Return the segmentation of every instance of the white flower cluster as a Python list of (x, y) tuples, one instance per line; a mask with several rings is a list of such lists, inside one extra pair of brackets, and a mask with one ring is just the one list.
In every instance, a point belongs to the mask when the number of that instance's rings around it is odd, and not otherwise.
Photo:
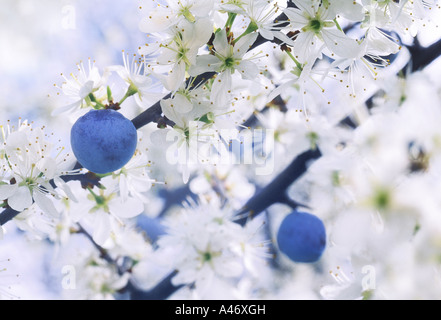
[[(135, 97), (135, 106), (146, 107), (150, 105), (155, 98), (159, 98), (155, 92), (155, 86), (152, 79), (144, 68), (145, 60), (143, 56), (139, 57), (133, 55), (132, 57), (123, 51), (122, 55), (123, 61), (123, 65), (108, 66), (102, 71), (95, 65), (95, 61), (88, 59), (87, 67), (85, 67), (83, 62), (77, 64), (77, 74), (72, 73), (68, 76), (61, 74), (64, 80), (61, 86), (55, 85), (69, 101), (67, 104), (56, 109), (52, 113), (53, 117), (64, 113), (71, 114), (72, 120), (76, 120), (78, 116), (91, 109), (102, 109), (105, 105), (114, 104), (122, 104), (125, 100), (131, 96)], [(121, 95), (119, 102), (114, 100), (115, 98), (110, 87), (117, 87), (117, 94)], [(112, 78), (113, 73), (117, 75), (119, 80), (124, 82), (124, 86), (120, 83)]]
[(244, 227), (232, 221), (231, 211), (226, 208), (222, 210), (216, 210), (217, 205), (206, 203), (194, 208), (190, 207), (183, 211), (171, 216), (166, 222), (167, 234), (158, 241), (158, 249), (157, 253), (164, 260), (168, 262), (170, 270), (176, 269), (179, 273), (171, 280), (174, 285), (186, 284), (195, 286), (194, 294), (200, 298), (217, 296), (226, 298), (223, 292), (213, 292), (213, 286), (222, 283), (222, 286), (234, 288), (239, 280), (258, 278), (262, 270), (266, 268), (264, 258), (269, 256), (267, 242), (261, 240), (258, 232), (262, 225), (260, 222), (251, 223)]
[(111, 230), (124, 225), (125, 221), (144, 212), (144, 204), (148, 202), (146, 194), (154, 182), (149, 176), (149, 166), (144, 143), (141, 136), (135, 155), (122, 169), (102, 177), (94, 176), (85, 183), (86, 171), (81, 169), (73, 170), (77, 160), (73, 155), (64, 152), (64, 147), (56, 147), (54, 134), (47, 134), (44, 127), (37, 127), (35, 124), (20, 120), (17, 126), (9, 124), (5, 127), (1, 127), (3, 138), (1, 153), (2, 171), (2, 179), (0, 187), (0, 196), (3, 208), (9, 208), (20, 213), (14, 220), (21, 229), (30, 231), (33, 236), (40, 239), (48, 237), (57, 242), (66, 242), (77, 222), (91, 226), (94, 240), (102, 245), (111, 237)]
[[(73, 170), (76, 160), (62, 148), (56, 148), (44, 129), (25, 121), (2, 127), (0, 199), (4, 208), (21, 212), (14, 219), (19, 228), (39, 239), (50, 239), (61, 250), (81, 235), (91, 242), (73, 264), (78, 282), (74, 297), (78, 299), (109, 299), (134, 286), (149, 290), (175, 270), (171, 283), (182, 290), (170, 293), (176, 298), (326, 298), (429, 298), (440, 294), (440, 256), (439, 179), (441, 152), (439, 124), (441, 120), (441, 82), (430, 78), (430, 70), (412, 73), (406, 43), (431, 22), (431, 15), (440, 5), (428, 1), (356, 0), (142, 0), (140, 30), (148, 35), (133, 58), (123, 52), (123, 65), (98, 68), (92, 60), (78, 66), (78, 73), (65, 76), (60, 89), (69, 102), (52, 113), (54, 117), (66, 112), (74, 120), (91, 109), (113, 109), (137, 118), (139, 142), (133, 158), (120, 170), (106, 174), (92, 174), (83, 169)], [(325, 253), (315, 267), (294, 263), (277, 250), (276, 236), (281, 220), (293, 210), (294, 198), (324, 221), (328, 237)], [(285, 192), (293, 202), (262, 208), (262, 216), (235, 216), (255, 193), (272, 182), (283, 169), (304, 151), (320, 149), (322, 157), (309, 165), (307, 172)], [(376, 276), (366, 281), (366, 270), (375, 270)], [(162, 188), (151, 188), (163, 180)]]
[[(184, 182), (188, 181), (191, 164), (214, 163), (215, 154), (225, 155), (225, 146), (222, 142), (237, 139), (239, 126), (255, 112), (281, 95), (297, 104), (295, 109), (309, 118), (308, 111), (319, 113), (337, 113), (340, 119), (333, 118), (330, 122), (335, 123), (352, 110), (342, 107), (337, 111), (329, 109), (336, 103), (347, 105), (347, 101), (330, 101), (330, 97), (323, 95), (326, 91), (336, 89), (354, 98), (368, 94), (374, 81), (381, 77), (382, 69), (390, 65), (389, 57), (403, 49), (399, 39), (407, 36), (414, 36), (419, 27), (428, 19), (424, 8), (430, 4), (420, 1), (355, 1), (301, 0), (287, 1), (194, 1), (143, 2), (141, 9), (149, 12), (140, 22), (140, 29), (148, 34), (148, 42), (140, 48), (140, 54), (155, 57), (145, 65), (151, 75), (160, 80), (165, 89), (172, 92), (172, 98), (160, 102), (164, 115), (176, 124), (173, 128), (162, 132), (168, 139), (162, 138), (162, 142), (180, 140), (176, 145), (178, 157), (174, 161), (182, 165)], [(200, 84), (200, 78), (206, 78), (207, 82)], [(278, 50), (274, 43), (278, 44), (283, 51)], [(319, 96), (323, 96), (323, 101), (317, 101)], [(316, 106), (309, 104), (313, 99)], [(279, 62), (282, 58), (282, 71)], [(265, 43), (259, 47), (255, 44)], [(195, 80), (197, 89), (193, 88)]]
[(2, 145), (0, 153), (1, 169), (1, 173), (0, 198), (3, 202), (4, 207), (8, 206), (13, 209), (20, 212), (30, 207), (35, 202), (39, 207), (45, 213), (54, 217), (58, 215), (57, 211), (50, 198), (58, 197), (58, 194), (53, 187), (59, 187), (63, 188), (63, 180), (59, 177), (63, 175), (71, 174), (70, 170), (74, 164), (75, 158), (68, 154), (64, 154), (62, 147), (56, 147), (51, 141), (52, 136), (45, 133), (45, 127), (36, 127), (31, 123), (20, 120), (16, 126), (9, 124), (5, 126), (1, 126), (2, 140)]
[[(431, 262), (438, 257), (440, 218), (438, 213), (440, 206), (437, 194), (440, 190), (439, 177), (441, 149), (439, 143), (440, 132), (436, 122), (441, 119), (441, 101), (439, 93), (439, 83), (435, 86), (429, 82), (430, 76), (425, 71), (409, 75), (406, 80), (396, 78), (394, 85), (376, 97), (371, 116), (355, 129), (353, 137), (344, 151), (324, 157), (311, 167), (311, 173), (307, 179), (311, 183), (310, 198), (319, 215), (327, 218), (332, 229), (330, 234), (333, 244), (328, 253), (329, 267), (339, 286), (326, 287), (322, 292), (325, 298), (356, 298), (369, 296), (379, 299), (429, 299), (441, 292), (439, 266)], [(376, 286), (362, 286), (365, 275), (361, 271), (367, 266), (376, 271)]]

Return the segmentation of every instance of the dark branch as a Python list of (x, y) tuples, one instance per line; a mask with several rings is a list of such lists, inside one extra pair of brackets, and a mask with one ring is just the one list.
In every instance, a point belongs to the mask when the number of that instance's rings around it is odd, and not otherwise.
[(179, 205), (191, 199), (196, 202), (198, 201), (197, 195), (192, 192), (190, 188), (190, 183), (188, 183), (173, 190), (163, 189), (159, 191), (159, 196), (164, 199), (164, 205), (160, 212), (157, 216), (159, 218), (163, 217), (168, 211), (171, 208), (175, 205)]
[[(142, 113), (133, 119), (132, 118), (132, 122), (137, 130), (148, 124), (153, 122), (158, 123), (165, 118), (162, 115), (162, 111), (160, 101), (158, 101), (153, 105)], [(192, 88), (196, 88), (203, 84), (217, 74), (214, 72), (206, 72), (194, 78), (190, 78), (186, 81), (186, 85)], [(172, 94), (170, 93), (165, 96), (162, 100), (171, 98)], [(174, 124), (169, 119), (166, 124), (173, 126)]]
[[(132, 118), (132, 122), (137, 130), (148, 124), (153, 122), (158, 123), (159, 121), (162, 117), (162, 111), (160, 103), (160, 101), (159, 101), (149, 108), (133, 119)], [(167, 95), (162, 99), (167, 99), (171, 97), (171, 94)]]
[(93, 245), (99, 252), (102, 259), (103, 259), (108, 263), (112, 265), (115, 265), (118, 269), (119, 274), (122, 274), (121, 270), (119, 269), (117, 264), (115, 260), (109, 255), (108, 251), (100, 246), (96, 243), (91, 235), (79, 224), (77, 224), (78, 228), (78, 232), (79, 234), (83, 234)]
[[(296, 157), (290, 165), (283, 171), (269, 184), (263, 189), (255, 194), (244, 206), (238, 215), (249, 213), (249, 217), (254, 217), (275, 203), (281, 203), (288, 204), (293, 208), (297, 206), (303, 206), (289, 199), (286, 194), (288, 187), (299, 178), (307, 171), (308, 165), (311, 161), (315, 160), (321, 157), (321, 152), (317, 149), (313, 150), (310, 150), (303, 153)], [(241, 224), (246, 223), (247, 218), (243, 218), (237, 222)]]
[(0, 213), (0, 226), (2, 226), (13, 219), (21, 213), (10, 208), (8, 208), (3, 211), (3, 212)]
[(436, 60), (441, 54), (441, 39), (434, 43), (428, 47), (422, 47), (417, 39), (414, 44), (415, 45), (407, 47), (411, 55), (411, 61), (409, 62), (412, 72), (424, 69), (426, 67)]

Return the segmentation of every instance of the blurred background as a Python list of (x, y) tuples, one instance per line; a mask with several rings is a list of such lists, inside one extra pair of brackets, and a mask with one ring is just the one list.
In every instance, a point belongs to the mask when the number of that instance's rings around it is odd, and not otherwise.
[(0, 91), (1, 119), (13, 120), (19, 117), (35, 120), (43, 118), (48, 121), (48, 113), (57, 102), (48, 98), (48, 94), (54, 94), (53, 86), (62, 82), (61, 73), (68, 74), (76, 71), (76, 64), (89, 58), (96, 61), (97, 67), (102, 68), (108, 65), (122, 63), (121, 54), (122, 49), (134, 54), (145, 36), (138, 30), (139, 12), (137, 1), (97, 0), (2, 0), (0, 11)]

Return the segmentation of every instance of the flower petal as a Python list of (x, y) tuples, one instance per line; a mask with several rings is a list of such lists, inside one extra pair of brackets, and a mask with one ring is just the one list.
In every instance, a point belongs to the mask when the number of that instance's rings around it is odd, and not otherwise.
[(38, 170), (40, 170), (44, 175), (47, 180), (50, 180), (54, 178), (57, 169), (57, 165), (55, 159), (49, 157), (45, 157), (39, 161), (38, 162), (36, 166)]
[(250, 49), (255, 42), (258, 36), (258, 32), (254, 32), (243, 37), (235, 44), (234, 49), (234, 56), (237, 60), (238, 59), (242, 58)]
[(40, 191), (38, 190), (34, 190), (33, 194), (33, 198), (36, 203), (41, 210), (45, 213), (53, 217), (57, 217), (60, 215), (59, 214), (54, 205), (52, 201), (45, 195)]
[(191, 8), (192, 13), (199, 17), (204, 17), (208, 16), (208, 15), (213, 8), (214, 6), (214, 0), (204, 0), (202, 1), (194, 1)]
[(149, 33), (161, 32), (164, 31), (171, 26), (173, 22), (170, 18), (174, 14), (169, 10), (156, 10), (149, 15), (149, 16), (142, 19), (139, 24), (139, 28), (142, 32)]
[(193, 110), (193, 105), (186, 97), (179, 93), (174, 96), (173, 101), (175, 110), (176, 110), (181, 113), (187, 113)]
[(75, 202), (79, 202), (78, 201), (68, 184), (63, 180), (59, 177), (58, 176), (54, 177), (54, 182), (56, 186), (57, 187), (64, 191), (67, 197), (71, 200)]
[(252, 80), (257, 78), (259, 74), (259, 70), (256, 64), (250, 61), (244, 60), (242, 60), (236, 69), (238, 70), (244, 80), (245, 79)]
[(313, 1), (307, 0), (292, 0), (293, 3), (304, 13), (306, 13), (311, 17), (315, 16), (316, 11), (316, 7), (313, 3)]
[(92, 236), (94, 241), (99, 245), (102, 246), (106, 242), (110, 235), (111, 229), (110, 215), (107, 213), (103, 211), (100, 210), (95, 213), (94, 226), (94, 228)]
[(91, 80), (89, 80), (82, 86), (79, 92), (79, 94), (80, 98), (84, 99), (85, 98), (93, 91), (94, 86), (94, 82)]
[(225, 57), (229, 56), (230, 44), (228, 43), (228, 39), (225, 30), (220, 30), (222, 31), (217, 32), (213, 41), (213, 44), (215, 49), (218, 54), (224, 57)]
[(18, 187), (18, 185), (16, 184), (10, 185), (6, 184), (4, 185), (0, 185), (0, 200), (5, 200), (12, 196), (15, 192)]
[(359, 44), (355, 39), (352, 39), (347, 36), (341, 31), (337, 29), (324, 29), (322, 32), (322, 36), (324, 41), (326, 45), (332, 52), (341, 57), (346, 58), (355, 58), (359, 56), (361, 51), (364, 47)]
[(28, 187), (24, 186), (22, 186), (17, 188), (15, 193), (11, 196), (8, 199), (8, 204), (12, 209), (20, 212), (27, 208), (31, 206), (33, 202), (32, 198), (31, 193)]
[(112, 200), (109, 204), (109, 208), (112, 213), (113, 214), (118, 217), (128, 219), (135, 217), (142, 213), (144, 210), (144, 204), (140, 201), (134, 198), (128, 197), (126, 201), (124, 201), (120, 198), (116, 198)]
[(212, 55), (202, 55), (197, 57), (196, 64), (191, 66), (189, 70), (189, 74), (194, 77), (205, 72), (210, 72), (216, 71), (220, 68), (221, 64), (221, 61), (216, 57)]
[(186, 65), (184, 61), (180, 61), (180, 62), (175, 64), (169, 75), (162, 79), (166, 81), (162, 81), (165, 88), (170, 91), (177, 91), (185, 79), (186, 69)]
[(211, 96), (211, 100), (216, 106), (220, 107), (225, 105), (230, 102), (230, 94), (232, 86), (232, 78), (230, 70), (227, 70), (223, 72), (214, 80), (212, 88)]
[(67, 112), (65, 113), (70, 112), (81, 106), (82, 100), (79, 100), (75, 102), (67, 105), (65, 106), (59, 107), (53, 110), (51, 114), (51, 116), (57, 116), (61, 114)]

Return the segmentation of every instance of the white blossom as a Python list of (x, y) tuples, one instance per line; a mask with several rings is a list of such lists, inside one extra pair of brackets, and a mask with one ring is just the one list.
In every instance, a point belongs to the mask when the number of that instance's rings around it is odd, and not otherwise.
[(68, 154), (63, 154), (64, 147), (53, 148), (55, 146), (50, 140), (50, 136), (45, 133), (44, 127), (36, 127), (26, 121), (19, 122), (17, 127), (9, 125), (5, 127), (1, 126), (3, 137), (3, 148), (1, 151), (3, 178), (2, 184), (0, 186), (0, 200), (7, 200), (9, 206), (13, 209), (20, 212), (32, 205), (34, 201), (44, 212), (54, 217), (59, 216), (52, 200), (58, 196), (51, 183), (52, 179), (57, 179), (58, 183), (63, 183), (59, 176), (75, 173), (68, 171), (73, 167), (74, 163), (73, 157)]
[(106, 70), (115, 72), (125, 81), (128, 86), (126, 95), (123, 99), (128, 97), (130, 95), (134, 95), (136, 101), (139, 106), (144, 106), (156, 97), (158, 95), (154, 91), (154, 86), (152, 76), (147, 73), (145, 66), (146, 62), (144, 57), (138, 58), (134, 55), (131, 62), (128, 54), (123, 51), (123, 65), (109, 66)]
[(71, 100), (74, 101), (69, 104), (55, 110), (51, 115), (55, 116), (65, 112), (73, 112), (81, 108), (93, 107), (94, 105), (90, 98), (90, 94), (93, 94), (100, 98), (106, 97), (106, 92), (105, 85), (109, 76), (109, 71), (106, 70), (101, 74), (94, 61), (92, 62), (89, 58), (87, 71), (82, 62), (77, 64), (78, 70), (78, 74), (71, 73), (69, 78), (62, 74), (64, 81), (61, 87), (63, 94)]
[(115, 300), (115, 294), (126, 286), (129, 279), (129, 274), (126, 273), (120, 276), (114, 265), (110, 265), (96, 254), (92, 253), (87, 254), (83, 252), (82, 254), (76, 253), (73, 266), (77, 272), (75, 274), (75, 290), (64, 290), (63, 295), (65, 299), (76, 300)]
[(327, 7), (321, 5), (319, 1), (294, 0), (292, 1), (298, 8), (288, 8), (283, 12), (288, 16), (291, 27), (299, 32), (293, 43), (294, 56), (302, 63), (305, 62), (310, 55), (315, 55), (322, 50), (323, 45), (333, 53), (341, 57), (350, 58), (358, 55), (359, 51), (361, 50), (359, 42), (354, 39), (349, 38), (341, 29), (339, 29), (334, 21), (335, 17), (335, 13)]
[[(173, 30), (169, 40), (168, 38), (159, 45), (157, 63), (150, 67), (153, 71), (156, 65), (163, 66), (169, 66), (169, 70), (166, 75), (156, 74), (161, 80), (165, 88), (171, 91), (177, 91), (184, 81), (186, 76), (186, 72), (195, 62), (197, 54), (201, 47), (207, 43), (212, 34), (213, 25), (210, 19), (202, 18), (193, 23), (184, 21)], [(145, 52), (145, 48), (141, 48), (140, 52)]]
[(210, 13), (213, 8), (214, 0), (182, 0), (178, 1), (174, 0), (168, 0), (165, 4), (155, 1), (152, 2), (155, 7), (154, 11), (150, 11), (149, 15), (141, 20), (139, 26), (142, 32), (151, 33), (166, 31), (179, 23), (183, 20), (193, 23), (200, 18), (206, 18)]
[(173, 279), (173, 284), (195, 284), (196, 290), (202, 294), (210, 289), (210, 284), (218, 278), (222, 279), (237, 278), (244, 270), (244, 255), (243, 248), (250, 240), (244, 228), (231, 221), (231, 216), (213, 206), (217, 204), (207, 204), (202, 207), (184, 211), (167, 222), (167, 234), (158, 241), (160, 248), (172, 256), (171, 265), (177, 269), (178, 273)]
[(213, 82), (211, 93), (211, 101), (217, 105), (221, 105), (228, 104), (230, 95), (232, 88), (232, 75), (237, 71), (243, 79), (255, 79), (259, 74), (259, 69), (255, 62), (251, 61), (255, 58), (254, 54), (247, 58), (245, 56), (257, 37), (257, 33), (252, 33), (245, 36), (233, 43), (228, 37), (225, 30), (217, 32), (213, 44), (213, 54), (204, 55), (198, 56), (196, 64), (192, 66), (189, 72), (193, 76), (209, 71), (215, 71), (220, 73)]

